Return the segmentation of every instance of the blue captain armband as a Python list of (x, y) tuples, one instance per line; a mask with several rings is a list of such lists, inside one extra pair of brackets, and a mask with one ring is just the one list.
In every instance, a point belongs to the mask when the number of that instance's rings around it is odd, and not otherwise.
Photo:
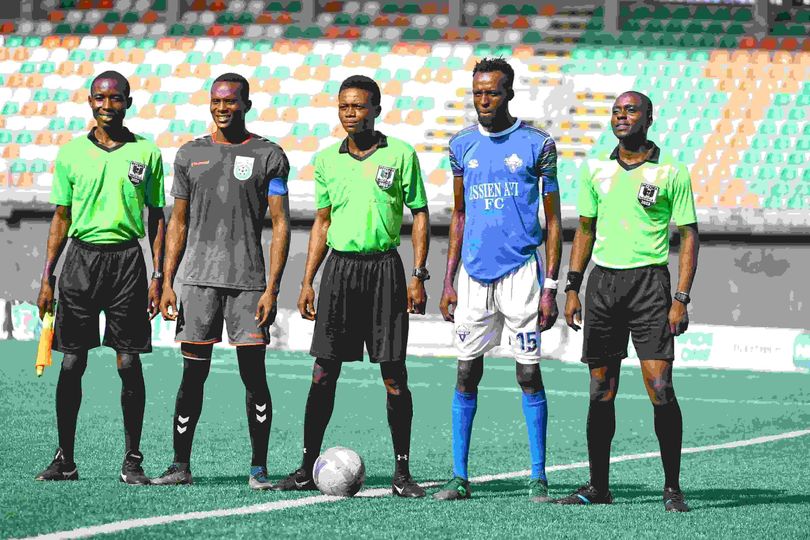
[(268, 188), (268, 196), (275, 196), (284, 195), (288, 194), (287, 181), (281, 178), (277, 177), (270, 180)]

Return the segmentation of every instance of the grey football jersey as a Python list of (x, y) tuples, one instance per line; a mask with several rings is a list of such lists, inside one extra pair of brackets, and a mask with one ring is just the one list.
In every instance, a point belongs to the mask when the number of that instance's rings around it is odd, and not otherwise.
[(261, 232), (268, 205), (268, 195), (285, 194), (289, 170), (288, 160), (280, 146), (262, 137), (253, 134), (242, 144), (218, 144), (208, 135), (184, 144), (177, 153), (174, 166), (175, 173), (171, 191), (172, 197), (189, 200), (189, 218), (183, 283), (247, 290), (263, 290), (266, 286), (265, 265), (261, 245)]

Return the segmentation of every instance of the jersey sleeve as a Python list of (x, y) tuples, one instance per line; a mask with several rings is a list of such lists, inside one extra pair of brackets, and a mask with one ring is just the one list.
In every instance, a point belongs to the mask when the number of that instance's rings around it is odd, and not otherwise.
[(542, 195), (559, 191), (559, 186), (557, 178), (557, 154), (555, 141), (550, 136), (546, 140), (536, 163), (536, 170), (538, 177), (542, 183)]
[(410, 156), (405, 159), (401, 172), (402, 178), (403, 199), (406, 206), (411, 209), (422, 208), (427, 206), (427, 198), (418, 157), (415, 151), (412, 151)]
[(155, 147), (150, 157), (149, 167), (151, 172), (146, 185), (145, 198), (145, 202), (147, 206), (155, 208), (162, 208), (165, 204), (164, 177), (164, 170), (161, 152)]
[(328, 191), (326, 174), (323, 167), (323, 160), (320, 155), (316, 155), (314, 165), (315, 197), (316, 209), (320, 209), (328, 207), (332, 205), (331, 199)]
[(461, 151), (458, 145), (455, 144), (454, 145), (452, 139), (449, 146), (449, 159), (451, 171), (453, 176), (463, 176), (464, 171), (463, 162), (463, 156), (460, 155)]
[(174, 164), (174, 176), (171, 191), (171, 195), (176, 198), (189, 200), (190, 196), (189, 165), (182, 147), (176, 154)]
[(64, 147), (58, 152), (54, 168), (54, 173), (52, 185), (52, 189), (49, 200), (52, 204), (64, 206), (71, 206), (73, 197), (73, 182), (65, 159)]
[(687, 225), (697, 222), (695, 206), (690, 175), (685, 165), (679, 164), (671, 185), (672, 189), (672, 216), (677, 226)]
[(592, 218), (597, 217), (598, 213), (598, 198), (592, 182), (592, 176), (586, 159), (580, 167), (578, 175), (578, 197), (577, 202), (578, 212), (580, 216)]
[(288, 191), (287, 183), (290, 171), (290, 166), (287, 156), (281, 148), (277, 148), (275, 151), (270, 153), (268, 157), (266, 169), (268, 177), (268, 196), (280, 196), (287, 195)]

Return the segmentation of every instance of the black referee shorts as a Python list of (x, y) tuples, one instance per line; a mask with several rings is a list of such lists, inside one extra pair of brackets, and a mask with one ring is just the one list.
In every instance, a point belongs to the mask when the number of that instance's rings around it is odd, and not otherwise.
[(53, 348), (64, 353), (74, 353), (83, 352), (99, 346), (99, 313), (104, 310), (106, 321), (103, 345), (122, 353), (151, 353), (151, 328), (148, 315), (148, 287), (145, 264), (139, 242), (134, 239), (120, 244), (92, 244), (73, 238), (67, 250), (65, 261), (58, 283), (59, 294), (55, 320)]
[(344, 362), (362, 360), (364, 343), (373, 363), (405, 361), (408, 334), (407, 289), (403, 264), (396, 250), (368, 254), (340, 252), (332, 250), (327, 259), (321, 281), (318, 299), (316, 321), (310, 354), (317, 358)]
[(589, 276), (586, 289), (584, 313), (584, 336), (582, 362), (595, 367), (626, 358), (628, 341), (630, 334), (639, 358), (643, 360), (659, 359), (672, 361), (674, 357), (674, 338), (669, 328), (668, 315), (672, 303), (669, 272), (667, 266), (651, 266), (629, 269), (612, 269), (596, 266)]

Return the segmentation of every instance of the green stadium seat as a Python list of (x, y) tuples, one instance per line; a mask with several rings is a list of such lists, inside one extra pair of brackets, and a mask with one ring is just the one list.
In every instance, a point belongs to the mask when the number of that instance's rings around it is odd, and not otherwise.
[(284, 10), (284, 8), (281, 2), (275, 2), (275, 1), (269, 3), (266, 8), (265, 11), (272, 12), (279, 12)]
[(670, 20), (666, 25), (664, 29), (666, 32), (673, 33), (681, 33), (685, 30), (682, 22), (678, 20)]
[(785, 167), (787, 168), (783, 168), (780, 174), (780, 179), (784, 182), (791, 182), (795, 181), (798, 176), (796, 170), (790, 167)]
[(123, 23), (130, 24), (136, 23), (138, 22), (140, 18), (137, 12), (130, 11), (130, 12), (125, 13), (121, 19)]
[(743, 163), (750, 165), (755, 165), (761, 161), (758, 153), (750, 152), (746, 152), (743, 157)]
[(190, 95), (185, 92), (177, 92), (172, 95), (171, 102), (174, 105), (184, 105), (188, 103), (190, 99)]
[(31, 74), (35, 72), (36, 70), (36, 66), (34, 63), (30, 62), (24, 62), (20, 67), (19, 73), (24, 74)]
[(422, 36), (419, 30), (415, 28), (406, 28), (402, 35), (401, 39), (408, 41), (412, 41), (421, 40)]
[(535, 16), (539, 14), (537, 7), (531, 4), (525, 4), (519, 9), (519, 14), (523, 16)]
[(50, 94), (48, 90), (44, 89), (39, 89), (34, 92), (33, 99), (34, 102), (41, 103), (48, 101), (50, 101)]
[(790, 141), (786, 138), (781, 137), (777, 137), (773, 142), (773, 148), (780, 151), (785, 151), (789, 150), (791, 145)]
[(205, 35), (207, 29), (203, 25), (199, 24), (193, 24), (188, 28), (187, 33), (189, 36), (196, 37), (200, 37)]
[(659, 33), (664, 31), (664, 26), (660, 21), (656, 20), (652, 20), (647, 23), (644, 29), (645, 32)]
[(803, 152), (810, 151), (810, 137), (804, 136), (802, 138), (798, 138), (796, 144), (796, 150)]
[(90, 52), (89, 61), (93, 63), (100, 63), (106, 61), (106, 52), (99, 50), (94, 50)]
[(453, 71), (460, 70), (464, 68), (464, 61), (458, 57), (454, 56), (446, 59), (445, 63), (445, 67)]
[(198, 51), (190, 51), (186, 58), (186, 63), (193, 65), (197, 65), (201, 64), (204, 60), (202, 53)]
[(335, 25), (351, 25), (351, 16), (347, 13), (340, 13), (335, 16), (333, 23)]
[(741, 35), (745, 33), (745, 31), (744, 27), (740, 24), (732, 24), (726, 29), (726, 33), (732, 35)]
[(799, 107), (805, 107), (810, 106), (810, 94), (801, 94), (797, 96), (796, 101), (796, 106)]
[(399, 7), (397, 4), (391, 3), (387, 3), (382, 6), (381, 11), (382, 13), (389, 14), (398, 13), (399, 11)]
[(28, 171), (34, 174), (39, 174), (44, 173), (48, 170), (49, 164), (46, 160), (40, 159), (36, 159), (31, 162), (31, 164)]
[(697, 34), (705, 32), (703, 25), (697, 21), (693, 21), (687, 25), (685, 31), (689, 33)]
[(207, 131), (207, 126), (206, 122), (199, 120), (193, 120), (189, 123), (188, 130), (192, 135), (197, 136), (201, 135)]
[(138, 45), (135, 39), (129, 37), (125, 37), (118, 40), (118, 48), (125, 50), (130, 50)]
[[(763, 180), (768, 181), (772, 180), (776, 178), (775, 168), (767, 166), (759, 166), (756, 176), (758, 180)], [(777, 195), (779, 190), (782, 186), (776, 185), (772, 187), (771, 194), (773, 195)]]
[(18, 103), (14, 102), (6, 102), (3, 106), (2, 111), (2, 115), (7, 116), (15, 115), (19, 113), (20, 108)]
[(283, 66), (277, 66), (273, 73), (273, 78), (282, 80), (290, 78), (290, 71), (289, 67)]
[(738, 8), (734, 13), (732, 17), (733, 20), (739, 22), (747, 22), (752, 20), (753, 16), (751, 10), (746, 8)]
[(738, 165), (735, 170), (735, 177), (742, 179), (748, 179), (753, 177), (753, 168), (748, 165)]
[(395, 99), (395, 108), (399, 109), (404, 110), (412, 109), (414, 104), (413, 98), (409, 96), (402, 96)]
[(317, 67), (323, 64), (323, 59), (320, 55), (314, 54), (308, 54), (305, 58), (303, 64), (310, 67)]
[(173, 69), (172, 65), (166, 64), (159, 64), (155, 70), (155, 76), (161, 78), (165, 78), (171, 76)]
[(110, 10), (103, 16), (103, 22), (108, 24), (112, 24), (116, 23), (120, 21), (120, 15), (117, 11)]
[(384, 83), (391, 80), (391, 74), (389, 69), (383, 68), (378, 68), (375, 73), (374, 80)]
[(166, 11), (167, 7), (167, 0), (155, 0), (152, 5), (151, 9), (155, 11)]
[(253, 15), (248, 12), (242, 12), (235, 21), (241, 25), (246, 25), (253, 24), (255, 20)]
[(291, 23), (286, 29), (284, 33), (284, 37), (288, 39), (299, 39), (303, 37), (303, 32), (301, 28)]
[(635, 19), (644, 19), (648, 18), (652, 16), (652, 12), (647, 6), (641, 6), (631, 11), (630, 16)]
[(69, 122), (68, 126), (67, 131), (76, 132), (84, 130), (87, 122), (84, 118), (76, 117), (72, 117)]
[(19, 133), (15, 139), (15, 143), (22, 145), (27, 145), (33, 143), (33, 136), (30, 132), (24, 131)]
[(172, 37), (177, 37), (182, 36), (186, 34), (186, 29), (184, 25), (177, 23), (169, 27), (168, 35)]
[(302, 11), (302, 3), (299, 1), (296, 0), (292, 1), (287, 5), (286, 10), (287, 11), (291, 13), (298, 13)]
[(90, 33), (91, 29), (90, 25), (85, 23), (79, 23), (74, 27), (73, 32), (75, 34), (81, 35), (85, 35)]
[(679, 37), (677, 40), (678, 45), (682, 47), (692, 48), (700, 45), (698, 38), (691, 34), (686, 33)]
[(313, 127), (311, 134), (318, 138), (324, 138), (329, 136), (331, 132), (331, 128), (330, 128), (329, 124), (323, 123), (316, 123)]
[(732, 49), (737, 47), (738, 43), (738, 39), (731, 35), (723, 35), (720, 39), (717, 45), (722, 48), (727, 48)]
[(424, 41), (432, 42), (441, 40), (442, 34), (438, 29), (432, 28), (428, 28), (424, 30), (423, 37)]
[(21, 160), (15, 160), (11, 165), (9, 171), (14, 174), (19, 174), (27, 172), (27, 168), (25, 162)]
[(170, 121), (168, 129), (169, 133), (176, 135), (178, 134), (182, 134), (187, 132), (187, 128), (184, 120), (176, 119)]
[(691, 19), (692, 16), (690, 12), (688, 7), (680, 7), (675, 9), (671, 12), (670, 19), (685, 20)]
[(52, 97), (53, 101), (58, 103), (62, 103), (66, 102), (70, 100), (70, 93), (65, 90), (57, 90)]
[(472, 24), (473, 27), (484, 28), (488, 28), (491, 24), (490, 19), (484, 16), (480, 16), (475, 18)]
[(783, 120), (784, 116), (782, 109), (773, 107), (768, 109), (766, 114), (766, 118), (770, 120)]
[(26, 36), (23, 42), (23, 46), (30, 48), (34, 48), (42, 46), (42, 37), (38, 36)]
[(784, 163), (784, 154), (777, 152), (770, 152), (766, 154), (765, 163), (772, 165), (779, 165)]
[(628, 31), (637, 31), (641, 30), (641, 24), (636, 20), (628, 20), (623, 26), (623, 30)]
[(292, 100), (292, 106), (298, 108), (308, 107), (311, 102), (311, 97), (307, 94), (296, 94)]
[(152, 68), (150, 64), (141, 63), (135, 70), (135, 75), (139, 77), (148, 77), (152, 75)]
[(150, 99), (150, 103), (157, 105), (165, 105), (169, 103), (171, 98), (169, 93), (164, 91), (160, 91), (153, 93)]
[(767, 135), (771, 135), (776, 133), (777, 129), (776, 128), (776, 124), (771, 120), (763, 120), (758, 130), (759, 134)]
[(433, 97), (419, 97), (416, 102), (416, 109), (423, 111), (432, 110), (435, 106), (435, 101)]
[(604, 26), (603, 20), (602, 18), (594, 17), (587, 22), (585, 29), (588, 30), (602, 30)]
[(806, 118), (807, 114), (805, 108), (796, 107), (791, 109), (788, 115), (788, 119), (794, 121), (802, 121)]
[(358, 26), (367, 26), (371, 23), (371, 19), (368, 15), (364, 13), (361, 13), (356, 16), (354, 20), (354, 24)]
[(411, 74), (409, 70), (402, 68), (404, 69), (399, 69), (395, 72), (394, 79), (403, 83), (411, 80)]
[(499, 9), (498, 14), (501, 15), (518, 15), (518, 11), (517, 7), (513, 4), (506, 4)]
[(4, 144), (4, 145), (9, 143), (12, 141), (12, 137), (11, 133), (7, 130), (0, 130), (0, 144)]
[(223, 63), (223, 57), (222, 53), (213, 51), (206, 55), (205, 59), (205, 63), (212, 65), (218, 65)]
[(291, 101), (290, 96), (286, 94), (277, 94), (272, 98), (272, 103), (273, 107), (286, 107), (290, 105)]
[(444, 61), (441, 58), (433, 56), (429, 56), (425, 61), (424, 67), (429, 69), (434, 70), (438, 69), (444, 65)]

